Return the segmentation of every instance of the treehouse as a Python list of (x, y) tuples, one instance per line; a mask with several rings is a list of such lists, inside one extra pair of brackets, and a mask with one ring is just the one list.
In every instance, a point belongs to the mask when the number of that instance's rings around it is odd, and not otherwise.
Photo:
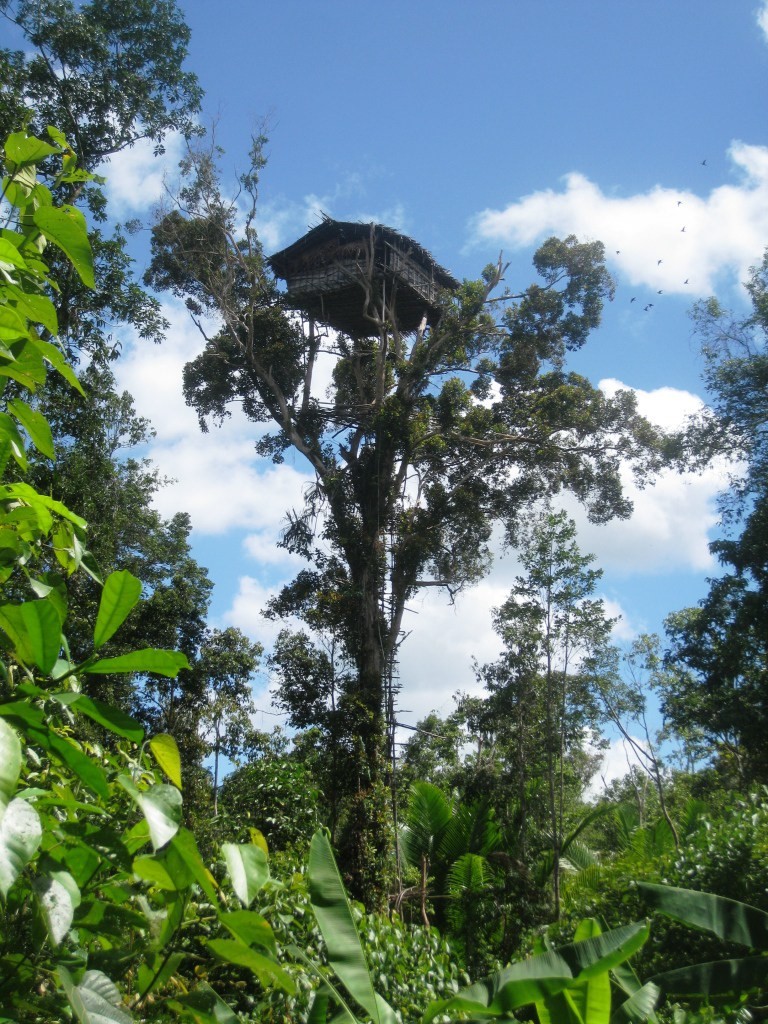
[(402, 335), (416, 331), (425, 316), (428, 324), (434, 325), (439, 317), (437, 302), (439, 292), (456, 290), (460, 283), (436, 262), (422, 246), (391, 228), (382, 225), (336, 221), (325, 215), (321, 223), (288, 247), (272, 256), (269, 262), (275, 274), (286, 282), (287, 294), (292, 303), (317, 321), (355, 338), (378, 335), (381, 320), (395, 325)]

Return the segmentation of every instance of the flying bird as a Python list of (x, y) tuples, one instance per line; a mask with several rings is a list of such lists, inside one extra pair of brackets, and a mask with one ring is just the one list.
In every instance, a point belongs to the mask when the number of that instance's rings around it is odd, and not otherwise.
[(660, 295), (663, 294), (663, 289), (662, 291), (661, 289), (656, 292)]
[(705, 159), (701, 161), (701, 165), (704, 166), (708, 165), (707, 164), (707, 160)]
[(660, 258), (657, 262), (657, 266), (662, 265), (660, 264), (664, 261), (661, 259)]
[(679, 200), (678, 199), (677, 203), (678, 208), (681, 204), (682, 206), (683, 201)]
[(636, 301), (636, 297), (632, 297), (630, 301), (630, 304)]
[(684, 284), (688, 285), (687, 284), (689, 283), (689, 279), (687, 277), (684, 282)]
[(686, 231), (686, 227), (684, 225), (681, 229), (681, 232), (685, 232)]

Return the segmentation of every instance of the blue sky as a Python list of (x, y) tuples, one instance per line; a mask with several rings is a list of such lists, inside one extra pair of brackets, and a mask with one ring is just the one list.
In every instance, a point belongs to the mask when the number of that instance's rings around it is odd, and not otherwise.
[[(193, 34), (189, 62), (206, 91), (204, 123), (214, 122), (226, 173), (244, 170), (249, 136), (266, 122), (270, 139), (268, 164), (263, 174), (259, 226), (268, 253), (285, 246), (317, 222), (321, 210), (341, 220), (379, 220), (413, 236), (456, 276), (474, 277), (503, 250), (510, 284), (524, 288), (532, 280), (531, 253), (551, 233), (604, 241), (618, 290), (602, 326), (572, 364), (596, 382), (636, 389), (642, 411), (671, 427), (705, 400), (688, 312), (695, 299), (715, 293), (730, 306), (745, 302), (740, 283), (768, 243), (768, 124), (765, 117), (768, 71), (768, 4), (741, 0), (645, 1), (510, 0), (381, 2), (285, 0), (279, 5), (231, 0), (226, 5), (180, 0)], [(255, 459), (254, 428), (235, 417), (223, 431), (202, 436), (180, 397), (180, 368), (202, 345), (182, 308), (166, 306), (173, 329), (160, 350), (130, 345), (118, 369), (121, 381), (159, 431), (151, 454), (175, 482), (158, 499), (164, 513), (184, 509), (193, 515), (195, 553), (216, 581), (214, 612), (218, 624), (236, 624), (267, 645), (274, 631), (258, 615), (266, 596), (299, 567), (274, 546), (285, 509), (299, 502), (308, 471), (298, 458), (278, 468)], [(716, 525), (715, 497), (728, 469), (721, 463), (698, 477), (667, 475), (637, 498), (632, 520), (594, 529), (571, 501), (566, 506), (579, 522), (581, 543), (605, 569), (602, 592), (613, 612), (622, 614), (618, 638), (660, 628), (663, 616), (702, 597), (714, 567), (706, 546)], [(436, 593), (414, 602), (401, 664), (403, 720), (411, 721), (432, 708), (450, 711), (454, 691), (473, 687), (471, 657), (486, 661), (496, 653), (489, 612), (505, 598), (517, 567), (509, 554), (482, 584), (451, 607)], [(173, 139), (162, 162), (140, 147), (105, 167), (116, 216), (148, 218), (181, 149)]]

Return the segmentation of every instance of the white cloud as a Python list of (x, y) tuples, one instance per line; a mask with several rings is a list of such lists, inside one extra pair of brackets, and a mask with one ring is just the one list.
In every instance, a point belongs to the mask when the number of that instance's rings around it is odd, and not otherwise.
[(576, 234), (580, 239), (597, 238), (604, 242), (610, 260), (631, 284), (691, 295), (712, 293), (717, 277), (724, 273), (742, 280), (763, 249), (768, 232), (768, 147), (750, 145), (735, 140), (728, 151), (739, 183), (716, 186), (703, 198), (691, 191), (657, 186), (644, 193), (624, 197), (608, 194), (578, 171), (565, 175), (563, 190), (539, 190), (501, 209), (487, 209), (476, 215), (472, 227), (474, 241), (500, 243), (514, 248), (529, 246), (550, 234)]
[[(451, 605), (445, 592), (427, 587), (411, 601), (403, 623), (404, 630), (412, 632), (401, 646), (399, 676), (403, 689), (400, 705), (411, 712), (401, 719), (410, 725), (433, 710), (445, 715), (453, 709), (453, 695), (458, 691), (480, 695), (483, 689), (474, 676), (473, 661), (483, 664), (494, 661), (501, 654), (502, 642), (492, 627), (492, 612), (504, 603), (516, 578), (522, 571), (518, 557), (512, 552), (499, 554), (500, 543), (496, 541), (497, 557), (487, 577), (476, 586), (457, 596), (455, 604)], [(618, 619), (611, 634), (615, 642), (633, 639), (638, 633), (617, 601), (604, 598), (607, 616)]]
[(296, 571), (307, 564), (305, 559), (288, 551), (277, 545), (274, 531), (263, 531), (248, 535), (243, 542), (243, 547), (247, 555), (259, 565), (285, 570), (286, 573)]
[(199, 330), (194, 326), (185, 307), (179, 303), (165, 301), (162, 305), (162, 313), (170, 325), (160, 346), (135, 336), (116, 365), (118, 384), (133, 396), (137, 412), (151, 421), (159, 436), (166, 442), (200, 433), (196, 413), (185, 404), (182, 388), (183, 365), (200, 352), (203, 344)]
[(138, 414), (149, 419), (158, 433), (148, 453), (161, 473), (172, 481), (156, 495), (155, 505), (167, 517), (182, 509), (190, 514), (193, 527), (202, 533), (219, 534), (238, 528), (257, 530), (264, 550), (268, 547), (267, 537), (275, 545), (287, 509), (302, 505), (304, 489), (312, 478), (299, 458), (295, 464), (274, 465), (257, 456), (254, 445), (264, 428), (247, 420), (237, 408), (220, 428), (214, 426), (205, 434), (200, 431), (196, 413), (185, 404), (182, 389), (182, 367), (202, 349), (202, 338), (181, 304), (165, 304), (162, 311), (171, 324), (162, 346), (135, 340), (117, 365), (118, 385), (133, 394)]
[(257, 640), (267, 648), (273, 643), (280, 629), (284, 627), (285, 623), (271, 621), (265, 618), (262, 613), (270, 598), (276, 595), (279, 590), (279, 585), (265, 585), (253, 576), (244, 576), (239, 579), (238, 588), (231, 606), (223, 618), (227, 625), (239, 628), (247, 635)]
[(759, 27), (768, 41), (768, 0), (764, 0), (756, 12), (756, 19)]
[(682, 428), (690, 417), (700, 412), (705, 404), (699, 396), (680, 389), (664, 386), (648, 391), (631, 387), (613, 378), (604, 378), (599, 383), (599, 388), (609, 397), (614, 397), (617, 392), (623, 390), (631, 390), (635, 396), (639, 413), (664, 430), (669, 431)]
[(412, 600), (404, 617), (403, 628), (412, 631), (401, 647), (398, 678), (403, 690), (399, 703), (402, 708), (401, 720), (413, 724), (432, 710), (444, 715), (453, 710), (453, 696), (456, 691), (480, 693), (482, 688), (475, 679), (471, 663), (475, 657), (480, 664), (496, 659), (501, 649), (500, 640), (492, 630), (491, 609), (502, 604), (510, 589), (493, 575), (469, 591), (458, 596), (454, 605), (450, 604), (446, 594), (431, 588), (425, 589)]
[(714, 498), (725, 482), (711, 470), (700, 477), (682, 476), (671, 471), (662, 474), (653, 486), (639, 491), (630, 480), (624, 480), (625, 490), (634, 505), (633, 515), (627, 520), (616, 520), (597, 526), (588, 522), (581, 509), (568, 499), (563, 503), (577, 523), (580, 548), (584, 551), (594, 554), (599, 567), (624, 575), (651, 575), (661, 572), (686, 571), (709, 571), (714, 564), (709, 549), (710, 532), (719, 520), (714, 508)]
[(217, 534), (240, 528), (270, 531), (276, 544), (283, 519), (288, 509), (302, 506), (304, 489), (311, 478), (287, 464), (275, 466), (256, 458), (252, 439), (239, 437), (226, 427), (208, 434), (188, 438), (172, 444), (152, 447), (151, 457), (162, 473), (174, 480), (159, 493), (155, 503), (162, 514), (167, 515), (182, 509), (190, 514), (193, 527), (202, 533)]
[(177, 132), (171, 132), (165, 139), (165, 153), (159, 156), (154, 153), (155, 143), (150, 140), (140, 140), (131, 147), (114, 155), (98, 171), (108, 179), (106, 187), (112, 214), (118, 218), (130, 217), (149, 210), (164, 198), (166, 176), (174, 173), (183, 152), (184, 140)]
[[(717, 524), (716, 497), (726, 486), (734, 466), (721, 457), (701, 473), (681, 473), (671, 470), (660, 473), (654, 484), (643, 489), (637, 488), (628, 469), (622, 474), (625, 492), (635, 506), (632, 516), (626, 520), (614, 520), (601, 526), (589, 523), (581, 506), (570, 496), (564, 496), (562, 503), (577, 524), (580, 547), (583, 551), (594, 554), (600, 567), (625, 574), (649, 575), (661, 571), (687, 570), (708, 571), (714, 564), (709, 548), (711, 532)], [(605, 380), (600, 382), (601, 389), (610, 395), (621, 389), (632, 390), (636, 397), (639, 412), (666, 430), (682, 427), (687, 417), (704, 407), (701, 398), (686, 391), (665, 387), (649, 391), (630, 389), (619, 381)]]
[(597, 595), (602, 599), (605, 610), (606, 618), (615, 620), (612, 627), (611, 634), (612, 641), (617, 644), (624, 642), (632, 641), (638, 635), (638, 630), (633, 626), (621, 604), (615, 600), (601, 595)]

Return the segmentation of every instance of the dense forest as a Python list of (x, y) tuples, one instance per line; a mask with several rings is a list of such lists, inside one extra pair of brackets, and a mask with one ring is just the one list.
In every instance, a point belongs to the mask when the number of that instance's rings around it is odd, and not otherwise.
[[(752, 309), (743, 316), (704, 300), (691, 309), (710, 405), (676, 434), (662, 431), (639, 414), (631, 391), (607, 395), (568, 367), (568, 356), (587, 344), (613, 288), (600, 243), (550, 237), (534, 255), (535, 283), (515, 291), (500, 259), (472, 282), (449, 278), (413, 322), (385, 291), (373, 259), (355, 269), (355, 323), (335, 330), (290, 295), (281, 261), (267, 259), (255, 227), (265, 139), (255, 137), (236, 208), (219, 176), (218, 151), (199, 128), (200, 87), (185, 63), (189, 31), (173, 0), (0, 1), (24, 46), (0, 51), (3, 219), (0, 234), (0, 581), (0, 1019), (11, 1021), (130, 1022), (537, 1020), (542, 1024), (601, 1024), (662, 1019), (688, 1024), (763, 1018), (768, 987), (768, 611), (766, 593), (768, 249), (746, 283)], [(237, 629), (210, 626), (211, 580), (191, 552), (189, 515), (160, 516), (153, 501), (164, 480), (139, 451), (153, 429), (115, 383), (123, 331), (163, 344), (162, 292), (181, 297), (201, 332), (201, 353), (184, 368), (184, 394), (206, 430), (236, 403), (259, 429), (258, 451), (278, 462), (293, 451), (315, 474), (303, 508), (289, 511), (283, 543), (304, 565), (264, 611), (280, 628), (270, 650)], [(703, 467), (724, 453), (739, 470), (721, 499), (722, 529), (712, 548), (722, 569), (696, 607), (669, 611), (664, 636), (644, 635), (620, 649), (599, 587), (601, 572), (557, 500), (573, 494), (596, 524), (630, 515), (621, 470), (649, 482), (662, 470)], [(520, 574), (493, 618), (502, 654), (476, 667), (474, 693), (456, 695), (451, 713), (426, 717), (400, 743), (393, 688), (407, 602), (423, 587), (441, 587), (450, 598), (487, 572), (494, 530), (519, 552)], [(160, 148), (171, 130), (188, 140), (178, 193), (153, 224), (150, 268), (140, 281), (107, 206), (103, 160), (149, 138)], [(608, 729), (633, 751), (624, 777), (588, 798)], [(263, 732), (254, 726), (253, 679), (262, 666), (289, 728)], [(335, 369), (327, 397), (312, 388), (318, 359), (331, 354)]]

